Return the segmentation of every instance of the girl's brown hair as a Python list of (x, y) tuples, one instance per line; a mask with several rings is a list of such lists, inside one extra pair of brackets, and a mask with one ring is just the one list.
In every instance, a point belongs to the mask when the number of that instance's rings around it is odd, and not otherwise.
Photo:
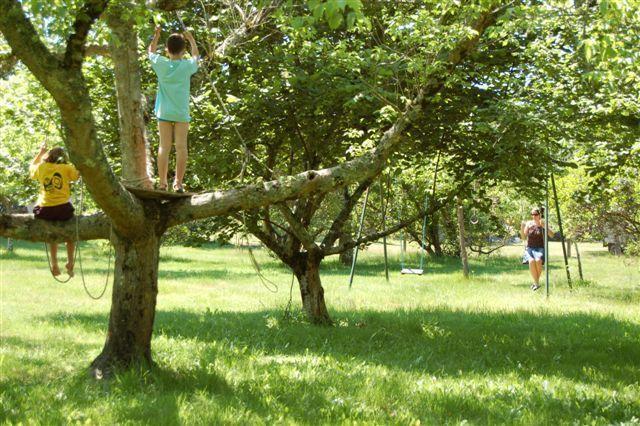
[(45, 155), (43, 159), (44, 162), (53, 163), (67, 163), (65, 151), (62, 147), (55, 147), (48, 151)]

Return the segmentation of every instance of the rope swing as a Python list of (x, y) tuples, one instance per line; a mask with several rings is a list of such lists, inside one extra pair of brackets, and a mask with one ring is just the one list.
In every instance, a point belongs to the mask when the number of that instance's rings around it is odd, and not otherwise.
[[(111, 264), (113, 249), (112, 245), (110, 244), (107, 267), (107, 273), (104, 285), (102, 291), (97, 295), (93, 295), (88, 289), (83, 268), (80, 246), (79, 218), (83, 211), (84, 201), (84, 188), (82, 178), (80, 178), (78, 184), (80, 187), (80, 194), (79, 198), (76, 192), (75, 197), (75, 204), (79, 206), (78, 209), (79, 214), (75, 216), (75, 230), (76, 238), (73, 259), (75, 265), (76, 259), (80, 269), (80, 275), (85, 293), (93, 300), (100, 300), (105, 293), (109, 281)], [(53, 278), (60, 283), (68, 283), (74, 275), (70, 275), (65, 279), (61, 279), (54, 275), (52, 267), (51, 260), (46, 241), (44, 244), (48, 265)], [(111, 240), (113, 230), (111, 226), (110, 231), (109, 241)]]

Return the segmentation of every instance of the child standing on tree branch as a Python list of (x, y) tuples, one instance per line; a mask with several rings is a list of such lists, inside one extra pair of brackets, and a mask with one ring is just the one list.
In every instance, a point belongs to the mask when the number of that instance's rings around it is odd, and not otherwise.
[[(176, 192), (184, 192), (183, 182), (187, 161), (187, 140), (190, 118), (189, 112), (190, 78), (198, 69), (198, 59), (199, 53), (193, 36), (186, 30), (184, 35), (175, 33), (169, 36), (166, 45), (166, 50), (168, 58), (156, 53), (157, 46), (161, 32), (161, 27), (156, 27), (153, 39), (148, 49), (148, 53), (152, 68), (158, 77), (158, 90), (154, 111), (158, 119), (159, 137), (160, 141), (157, 160), (159, 180), (158, 190), (167, 190), (167, 176), (169, 160), (169, 153), (174, 142), (176, 150), (176, 167), (173, 188)], [(189, 43), (191, 50), (191, 58), (187, 60), (183, 58), (186, 48), (185, 38)]]
[[(80, 176), (78, 170), (71, 164), (67, 163), (63, 148), (57, 147), (47, 151), (46, 144), (42, 144), (39, 152), (32, 162), (29, 169), (30, 177), (40, 182), (40, 194), (36, 205), (33, 210), (35, 218), (52, 221), (65, 221), (74, 217), (74, 208), (70, 201), (70, 182), (78, 180)], [(69, 276), (73, 276), (75, 245), (73, 241), (66, 241), (67, 257), (66, 269)], [(61, 273), (58, 264), (57, 253), (58, 243), (50, 243), (51, 257), (51, 274), (57, 277)]]

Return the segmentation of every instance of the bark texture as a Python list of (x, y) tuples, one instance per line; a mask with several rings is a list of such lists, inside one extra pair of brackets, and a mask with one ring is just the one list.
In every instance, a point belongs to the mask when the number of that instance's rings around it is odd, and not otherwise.
[(143, 99), (141, 91), (141, 74), (137, 48), (137, 36), (132, 19), (125, 14), (121, 6), (112, 8), (107, 15), (107, 21), (111, 30), (116, 37), (111, 37), (110, 50), (114, 68), (118, 106), (119, 128), (122, 158), (122, 176), (124, 183), (147, 189), (152, 189), (151, 177), (153, 173), (150, 161), (151, 157), (146, 132), (143, 111)]
[(77, 232), (76, 234), (76, 219), (65, 221), (47, 221), (34, 218), (33, 214), (4, 214), (0, 215), (0, 235), (4, 237), (32, 241), (60, 242), (74, 240), (79, 236), (79, 240), (83, 240), (105, 239), (109, 238), (110, 226), (110, 221), (104, 214), (101, 213), (89, 216), (82, 216), (78, 217)]
[(96, 376), (109, 375), (114, 368), (130, 366), (134, 363), (150, 364), (152, 360), (151, 353), (151, 342), (158, 289), (157, 283), (160, 240), (156, 233), (150, 232), (133, 240), (121, 237), (115, 234), (112, 242), (115, 250), (115, 269), (109, 327), (105, 344), (101, 353), (93, 362), (91, 366)]
[(320, 265), (322, 258), (319, 253), (301, 253), (297, 260), (294, 271), (299, 284), (303, 308), (307, 317), (312, 323), (322, 325), (328, 325), (332, 324), (325, 302), (324, 295), (324, 290), (322, 286), (319, 271)]

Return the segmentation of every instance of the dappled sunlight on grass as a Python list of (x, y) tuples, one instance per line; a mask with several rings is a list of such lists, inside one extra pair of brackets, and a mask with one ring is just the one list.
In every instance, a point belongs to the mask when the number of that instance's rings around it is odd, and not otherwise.
[[(640, 306), (640, 274), (611, 256), (590, 256), (598, 247), (583, 250), (588, 285), (576, 285), (572, 292), (567, 288), (561, 263), (553, 264), (551, 297), (529, 291), (528, 272), (518, 263), (519, 249), (509, 248), (498, 256), (472, 259), (472, 278), (465, 281), (454, 258), (428, 259), (425, 276), (400, 276), (395, 262), (390, 284), (385, 281), (382, 260), (374, 248), (363, 253), (351, 291), (348, 287), (348, 268), (329, 258), (321, 270), (328, 306), (336, 325), (330, 328), (309, 325), (301, 314), (299, 290), (294, 284), (292, 317), (282, 315), (289, 299), (291, 273), (262, 250), (255, 251), (264, 273), (277, 285), (277, 292), (269, 292), (256, 276), (245, 252), (234, 248), (163, 248), (161, 255), (159, 293), (153, 344), (155, 367), (150, 370), (133, 368), (109, 381), (95, 381), (87, 376), (86, 368), (103, 346), (110, 302), (108, 293), (97, 302), (87, 298), (78, 279), (62, 286), (49, 278), (40, 245), (19, 243), (14, 254), (2, 257), (1, 419), (8, 422), (63, 423), (146, 423), (155, 418), (166, 424), (189, 423), (335, 423), (359, 421), (369, 423), (477, 423), (609, 423), (638, 421), (640, 410)], [(99, 287), (106, 264), (102, 249), (89, 243), (85, 246), (88, 285)]]

